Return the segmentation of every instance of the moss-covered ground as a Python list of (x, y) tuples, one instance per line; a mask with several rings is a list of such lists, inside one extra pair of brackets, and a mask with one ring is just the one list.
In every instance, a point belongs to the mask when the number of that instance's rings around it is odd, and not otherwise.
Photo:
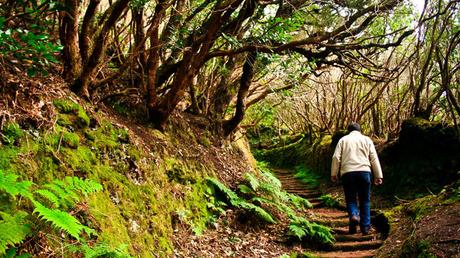
[[(158, 141), (156, 148), (147, 148), (141, 144), (142, 140), (131, 131), (108, 120), (102, 119), (100, 114), (86, 112), (83, 106), (69, 99), (55, 99), (53, 103), (55, 110), (55, 124), (48, 128), (39, 130), (12, 122), (5, 124), (1, 132), (0, 159), (0, 170), (17, 174), (24, 180), (31, 180), (38, 185), (68, 176), (74, 176), (91, 179), (102, 184), (104, 190), (84, 199), (88, 206), (88, 213), (83, 222), (97, 230), (97, 237), (88, 239), (90, 245), (105, 246), (106, 250), (126, 247), (128, 253), (138, 257), (170, 256), (173, 250), (172, 237), (178, 218), (181, 223), (197, 234), (201, 233), (206, 227), (211, 215), (206, 205), (206, 185), (203, 178), (215, 175), (215, 165), (202, 163), (197, 159), (188, 159), (174, 152), (174, 142), (179, 145), (180, 137), (195, 139), (192, 131), (180, 132), (185, 135), (163, 133), (147, 128)], [(58, 235), (47, 237), (47, 245), (52, 249), (70, 243), (66, 237)], [(200, 136), (195, 144), (209, 145), (211, 141), (204, 136)], [(75, 250), (69, 247), (62, 250), (68, 256)]]

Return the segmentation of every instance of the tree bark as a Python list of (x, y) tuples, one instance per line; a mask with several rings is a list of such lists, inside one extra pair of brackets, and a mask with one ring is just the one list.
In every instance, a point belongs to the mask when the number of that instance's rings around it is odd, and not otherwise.
[(92, 25), (93, 27), (93, 19), (94, 19), (97, 8), (101, 0), (91, 0), (87, 9), (84, 16), (81, 28), (80, 37), (79, 36), (80, 54), (82, 59), (82, 63), (85, 64), (88, 62), (90, 47), (91, 37), (92, 39), (91, 31), (93, 30)]
[(90, 100), (90, 95), (89, 91), (90, 85), (96, 75), (98, 66), (100, 65), (105, 54), (105, 51), (108, 40), (108, 34), (128, 5), (129, 0), (119, 0), (113, 4), (110, 9), (107, 20), (102, 24), (102, 28), (95, 38), (93, 46), (93, 50), (89, 56), (88, 61), (85, 65), (81, 74), (77, 80), (71, 85), (71, 90), (75, 92), (79, 95), (84, 97)]
[(64, 77), (67, 81), (72, 82), (79, 74), (81, 70), (81, 60), (79, 55), (78, 36), (78, 24), (80, 4), (80, 0), (66, 0), (65, 3), (66, 9), (63, 13), (62, 26), (60, 31), (61, 37), (61, 41), (63, 41), (63, 53), (64, 73)]
[(154, 111), (157, 107), (158, 103), (156, 89), (156, 85), (158, 69), (160, 64), (160, 39), (159, 30), (160, 24), (165, 14), (167, 7), (166, 1), (160, 1), (157, 5), (155, 9), (155, 13), (151, 23), (150, 46), (148, 62), (147, 66), (148, 68), (147, 98), (147, 105), (151, 115), (157, 115)]
[(257, 54), (256, 52), (252, 52), (248, 54), (248, 55), (245, 63), (243, 67), (243, 73), (240, 80), (240, 85), (237, 98), (236, 109), (234, 116), (230, 120), (223, 122), (223, 131), (225, 136), (230, 135), (237, 127), (244, 117), (246, 107), (245, 102), (254, 73), (254, 65), (256, 60)]

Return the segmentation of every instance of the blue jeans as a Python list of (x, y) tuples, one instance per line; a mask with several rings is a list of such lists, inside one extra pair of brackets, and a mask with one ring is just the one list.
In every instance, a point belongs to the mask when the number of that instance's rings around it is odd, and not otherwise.
[[(371, 181), (371, 173), (364, 171), (357, 171), (355, 172), (349, 172), (343, 175), (342, 178), (345, 195), (345, 199), (348, 213), (350, 220), (352, 216), (357, 216), (360, 220), (360, 225), (361, 231), (370, 229), (370, 203)], [(359, 199), (359, 209), (358, 204), (357, 199)]]

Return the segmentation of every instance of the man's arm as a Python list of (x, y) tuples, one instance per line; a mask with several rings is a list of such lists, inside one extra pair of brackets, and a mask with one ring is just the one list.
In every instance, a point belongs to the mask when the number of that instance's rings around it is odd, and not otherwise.
[(342, 146), (341, 148), (342, 142), (340, 139), (335, 149), (334, 154), (332, 158), (331, 171), (331, 181), (336, 182), (338, 181), (338, 174), (340, 167), (342, 151)]
[(370, 142), (370, 151), (369, 158), (371, 165), (372, 170), (374, 177), (374, 183), (375, 185), (379, 185), (383, 183), (383, 175), (377, 152), (373, 143), (369, 138)]

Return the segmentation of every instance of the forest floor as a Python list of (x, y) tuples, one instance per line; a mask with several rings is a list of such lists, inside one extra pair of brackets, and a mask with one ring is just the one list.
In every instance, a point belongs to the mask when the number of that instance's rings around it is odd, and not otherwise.
[(279, 257), (283, 255), (301, 255), (317, 257), (372, 257), (376, 251), (383, 243), (379, 234), (375, 233), (365, 236), (359, 233), (352, 235), (348, 234), (348, 222), (347, 213), (341, 208), (327, 208), (319, 198), (322, 194), (318, 189), (314, 189), (294, 179), (292, 172), (288, 170), (276, 170), (276, 175), (280, 180), (285, 191), (307, 198), (313, 204), (313, 209), (308, 210), (304, 215), (311, 221), (326, 225), (332, 228), (337, 242), (332, 246), (325, 249), (316, 248), (305, 243), (291, 242), (286, 236), (287, 221), (282, 221), (277, 224), (260, 228), (251, 224), (244, 224), (232, 210), (228, 210), (226, 214), (220, 218), (213, 229), (207, 231), (201, 236), (193, 236), (185, 229), (179, 230), (176, 234), (176, 246), (175, 255), (182, 257)]
[[(292, 257), (348, 257), (352, 258), (361, 257), (409, 257), (421, 255), (425, 258), (434, 253), (437, 257), (460, 257), (460, 205), (458, 201), (446, 201), (445, 196), (433, 197), (426, 203), (427, 197), (397, 207), (386, 212), (391, 214), (391, 230), (389, 236), (385, 237), (383, 233), (376, 231), (369, 235), (363, 235), (359, 232), (350, 236), (348, 232), (348, 217), (343, 205), (332, 208), (326, 206), (319, 196), (329, 193), (341, 193), (341, 188), (337, 186), (324, 190), (314, 189), (300, 182), (293, 177), (292, 171), (277, 169), (276, 174), (286, 191), (307, 198), (313, 205), (313, 209), (308, 210), (304, 215), (311, 221), (323, 224), (332, 228), (336, 242), (333, 246), (326, 248), (320, 248), (303, 243), (288, 241), (285, 230), (287, 222), (262, 227), (252, 224), (243, 224), (238, 218), (238, 214), (230, 210), (216, 222), (214, 228), (206, 231), (202, 236), (195, 236), (185, 229), (176, 230), (175, 239), (175, 255), (179, 257), (278, 257), (285, 255)], [(415, 222), (410, 215), (409, 208), (414, 206), (425, 210)]]

